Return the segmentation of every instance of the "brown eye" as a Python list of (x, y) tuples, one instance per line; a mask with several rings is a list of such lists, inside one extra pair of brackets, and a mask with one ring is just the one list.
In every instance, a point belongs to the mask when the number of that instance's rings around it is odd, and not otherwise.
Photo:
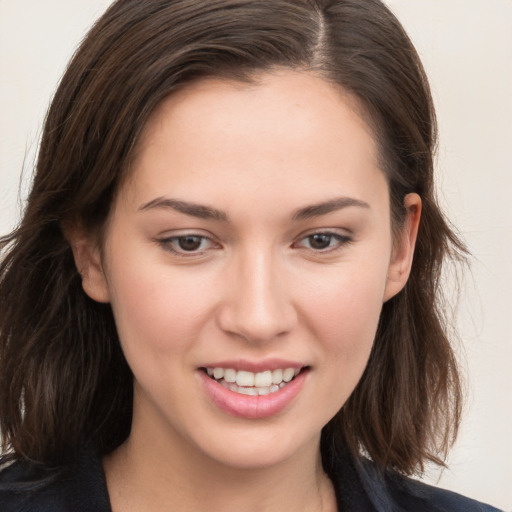
[(331, 244), (333, 237), (332, 235), (323, 233), (317, 233), (308, 237), (310, 247), (316, 250), (320, 250), (328, 248)]
[(158, 240), (159, 245), (165, 250), (179, 256), (199, 256), (208, 252), (209, 250), (219, 248), (219, 246), (208, 237), (194, 234), (186, 234), (179, 236), (174, 236), (161, 239)]
[(298, 241), (295, 245), (297, 247), (304, 248), (317, 253), (329, 253), (338, 249), (340, 249), (352, 242), (352, 238), (343, 234), (326, 231), (324, 232), (319, 232), (308, 235)]
[(200, 248), (203, 241), (204, 237), (198, 236), (194, 236), (190, 235), (188, 236), (184, 236), (177, 238), (177, 242), (180, 249), (184, 251), (195, 251)]

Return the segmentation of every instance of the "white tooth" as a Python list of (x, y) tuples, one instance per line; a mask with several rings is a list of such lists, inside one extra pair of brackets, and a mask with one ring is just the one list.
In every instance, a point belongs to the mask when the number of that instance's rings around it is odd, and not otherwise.
[(274, 384), (269, 388), (270, 393), (273, 393), (279, 390), (280, 389), (278, 385)]
[(285, 382), (281, 382), (279, 385), (279, 388), (283, 388), (286, 384)]
[(228, 388), (229, 390), (234, 392), (238, 392), (239, 388), (235, 383), (229, 383), (229, 387)]
[(256, 389), (252, 387), (240, 387), (238, 391), (240, 393), (245, 395), (256, 396), (258, 395), (258, 393)]
[(282, 382), (283, 378), (283, 370), (281, 369), (277, 369), (272, 372), (272, 383), (275, 384), (279, 384)]
[(300, 368), (296, 368), (294, 371), (294, 376), (296, 376), (300, 373), (301, 369)]
[(236, 380), (236, 371), (233, 369), (225, 369), (224, 372), (224, 378), (227, 382), (232, 383), (234, 383)]
[(236, 382), (238, 386), (240, 386), (249, 387), (254, 386), (254, 373), (245, 371), (238, 371), (236, 375)]
[(270, 392), (270, 390), (268, 386), (264, 387), (257, 387), (258, 395), (262, 396), (263, 395), (268, 395)]
[(283, 371), (283, 379), (286, 383), (287, 382), (291, 381), (295, 374), (293, 368), (288, 368)]
[(224, 370), (223, 368), (215, 367), (213, 371), (213, 375), (216, 380), (218, 380), (224, 377)]
[(207, 375), (211, 377), (212, 377), (214, 372), (213, 368), (207, 368)]
[(220, 384), (227, 389), (229, 389), (229, 383), (228, 383), (223, 379), (219, 381)]
[(270, 371), (266, 371), (262, 372), (256, 373), (254, 380), (254, 386), (259, 387), (267, 387), (271, 385), (272, 383), (272, 372)]

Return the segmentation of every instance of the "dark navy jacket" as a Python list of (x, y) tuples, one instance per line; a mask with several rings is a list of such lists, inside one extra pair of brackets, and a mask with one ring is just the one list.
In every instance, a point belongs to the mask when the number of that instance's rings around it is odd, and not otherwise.
[[(382, 473), (367, 459), (355, 460), (347, 455), (332, 463), (329, 473), (336, 490), (338, 509), (345, 512), (497, 512), (497, 509), (451, 492), (427, 485), (404, 477), (396, 473)], [(30, 469), (22, 463), (12, 465), (0, 472), (0, 512), (111, 512), (104, 474), (99, 458), (91, 452), (86, 452), (74, 463), (69, 465), (56, 475), (41, 469), (37, 470)]]

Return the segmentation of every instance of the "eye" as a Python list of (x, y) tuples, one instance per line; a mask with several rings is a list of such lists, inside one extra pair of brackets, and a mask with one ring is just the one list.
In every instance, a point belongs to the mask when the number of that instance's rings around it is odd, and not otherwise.
[(338, 233), (328, 232), (318, 232), (309, 235), (301, 239), (296, 245), (302, 248), (309, 249), (316, 252), (328, 252), (332, 250), (335, 250), (351, 242), (353, 240), (349, 237)]
[(199, 255), (213, 248), (217, 248), (217, 244), (207, 237), (202, 235), (192, 234), (185, 234), (183, 235), (170, 237), (158, 240), (158, 243), (166, 250), (181, 256), (188, 256)]

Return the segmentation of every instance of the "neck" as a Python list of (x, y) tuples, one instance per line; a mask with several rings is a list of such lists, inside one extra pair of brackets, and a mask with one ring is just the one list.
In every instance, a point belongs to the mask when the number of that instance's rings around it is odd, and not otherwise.
[(192, 453), (184, 443), (154, 443), (155, 437), (147, 439), (133, 431), (131, 437), (119, 448), (103, 460), (113, 512), (147, 511), (158, 512), (171, 508), (185, 512), (199, 512), (211, 510), (257, 512), (265, 511), (294, 512), (318, 511), (334, 512), (336, 508), (334, 493), (331, 482), (322, 470), (318, 438), (288, 460), (272, 466), (255, 468), (238, 468), (225, 465), (202, 454)]

